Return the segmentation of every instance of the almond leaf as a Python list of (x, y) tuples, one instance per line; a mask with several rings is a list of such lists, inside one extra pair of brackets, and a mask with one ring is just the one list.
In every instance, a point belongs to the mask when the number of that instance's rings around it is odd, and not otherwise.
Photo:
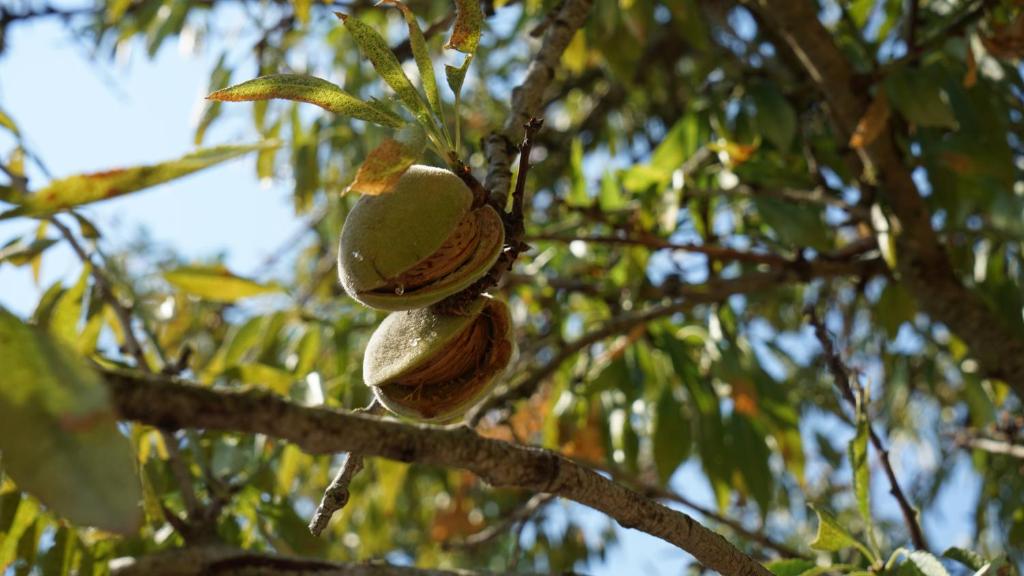
[(421, 156), (426, 145), (426, 134), (417, 126), (411, 125), (398, 133), (394, 139), (387, 139), (370, 152), (359, 169), (354, 180), (346, 190), (369, 195), (378, 195), (388, 192), (409, 167), (413, 165)]
[(336, 114), (348, 116), (385, 126), (400, 128), (404, 123), (402, 119), (379, 103), (370, 103), (353, 96), (331, 82), (312, 76), (296, 74), (280, 74), (259, 77), (212, 93), (206, 98), (217, 101), (256, 101), (274, 99), (282, 99), (310, 103)]

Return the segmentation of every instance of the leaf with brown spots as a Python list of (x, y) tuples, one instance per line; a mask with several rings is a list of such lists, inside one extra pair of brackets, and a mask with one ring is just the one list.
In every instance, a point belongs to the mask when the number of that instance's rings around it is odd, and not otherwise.
[(249, 145), (223, 146), (201, 149), (175, 160), (149, 165), (109, 170), (92, 173), (76, 175), (53, 181), (45, 187), (23, 198), (19, 206), (0, 215), (0, 220), (20, 216), (45, 216), (69, 209), (150, 188), (216, 165), (254, 151), (277, 146), (274, 141)]
[(353, 181), (346, 190), (369, 195), (378, 195), (390, 191), (401, 176), (421, 157), (426, 145), (426, 137), (424, 132), (418, 125), (409, 125), (398, 133), (394, 139), (387, 139), (370, 152), (360, 167)]
[(481, 29), (483, 21), (483, 14), (478, 0), (455, 0), (457, 13), (452, 35), (446, 47), (454, 49), (472, 56), (476, 51), (481, 35)]
[(849, 141), (849, 147), (856, 149), (860, 149), (869, 145), (875, 141), (887, 126), (891, 111), (884, 88), (880, 88), (866, 111), (859, 121)]

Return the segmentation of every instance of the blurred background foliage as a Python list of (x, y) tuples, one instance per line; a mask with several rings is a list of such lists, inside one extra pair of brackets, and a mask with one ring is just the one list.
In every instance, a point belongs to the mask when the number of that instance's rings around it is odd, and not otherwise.
[[(528, 254), (498, 290), (512, 304), (521, 353), (509, 383), (551, 367), (531, 397), (514, 399), (483, 415), (478, 428), (485, 435), (549, 447), (604, 469), (657, 497), (681, 488), (669, 479), (691, 461), (715, 494), (701, 518), (758, 559), (778, 555), (748, 535), (757, 532), (804, 554), (818, 524), (808, 506), (828, 512), (855, 535), (872, 523), (858, 514), (846, 449), (855, 421), (836, 393), (803, 309), (817, 305), (869, 399), (865, 412), (890, 444), (903, 487), (924, 518), (944, 513), (935, 503), (964, 467), (980, 486), (970, 527), (976, 552), (1024, 561), (1024, 460), (968, 447), (978, 438), (1024, 443), (1021, 402), (1003, 382), (983, 378), (961, 340), (918, 310), (914, 295), (891, 270), (891, 234), (883, 206), (870, 190), (862, 190), (842, 157), (859, 143), (837, 141), (819, 93), (750, 10), (730, 2), (691, 0), (595, 0), (591, 16), (565, 52), (545, 105), (546, 127), (537, 140), (529, 182)], [(571, 510), (517, 491), (488, 488), (466, 473), (372, 459), (353, 485), (353, 499), (319, 540), (305, 526), (341, 457), (312, 457), (274, 439), (194, 431), (168, 437), (145, 425), (126, 426), (139, 457), (146, 523), (136, 536), (119, 538), (57, 520), (6, 478), (0, 489), (0, 564), (15, 574), (105, 573), (107, 561), (182, 545), (161, 508), (180, 515), (189, 503), (168, 461), (169, 448), (182, 453), (201, 502), (218, 504), (212, 531), (219, 540), (243, 547), (341, 560), (385, 559), (422, 565), (546, 571), (585, 570), (616, 550), (611, 523), (590, 539)], [(361, 382), (361, 351), (381, 315), (350, 300), (339, 289), (334, 265), (340, 227), (356, 197), (340, 195), (366, 154), (388, 134), (382, 129), (304, 105), (277, 101), (248, 104), (207, 103), (195, 127), (196, 147), (278, 140), (252, 152), (258, 178), (290, 184), (298, 233), (266, 262), (265, 272), (242, 277), (216, 260), (186, 261), (160, 246), (107, 244), (84, 208), (62, 218), (102, 260), (120, 298), (131, 302), (151, 362), (213, 387), (261, 386), (304, 403), (357, 409), (371, 397)], [(885, 121), (900, 124), (904, 151), (959, 275), (1024, 338), (1022, 132), (1024, 12), (1013, 0), (824, 0), (819, 13), (875, 100), (858, 133), (868, 141)], [(331, 12), (340, 9), (383, 31), (415, 75), (399, 11), (360, 0), (326, 3), (309, 0), (102, 0), (75, 4), (9, 0), (0, 5), (0, 52), (11, 29), (45, 18), (60, 18), (95, 59), (115, 59), (174, 43), (202, 52), (218, 35), (228, 39), (208, 82), (210, 92), (265, 73), (304, 73), (326, 78), (363, 98), (390, 96)], [(486, 27), (462, 100), (467, 163), (481, 176), (486, 168), (479, 140), (504, 121), (511, 90), (521, 78), (557, 3), (547, 0), (483, 0)], [(77, 281), (48, 286), (30, 320), (101, 363), (126, 363), (124, 335), (101, 289), (85, 268)], [(0, 129), (8, 132), (2, 201), (24, 204), (16, 182), (47, 151), (30, 149), (0, 101)], [(1, 240), (0, 266), (39, 266), (60, 236), (44, 219), (34, 234)], [(873, 519), (885, 550), (907, 544), (908, 534), (878, 472)], [(408, 0), (438, 56), (454, 15), (448, 0)], [(566, 355), (566, 345), (632, 313), (696, 295), (693, 306), (609, 333)], [(936, 546), (954, 544), (940, 525), (925, 523)], [(210, 143), (208, 130), (216, 123), (238, 137)], [(836, 562), (854, 561), (859, 551), (836, 551)], [(472, 538), (490, 526), (504, 527), (489, 538)], [(188, 171), (176, 162), (168, 178)], [(753, 276), (770, 281), (743, 288)]]

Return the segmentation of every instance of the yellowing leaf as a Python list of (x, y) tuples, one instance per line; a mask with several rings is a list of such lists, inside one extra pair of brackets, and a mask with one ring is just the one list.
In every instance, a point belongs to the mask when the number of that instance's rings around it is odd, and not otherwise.
[(54, 181), (44, 188), (24, 198), (18, 207), (0, 215), (0, 219), (22, 216), (43, 216), (78, 206), (112, 198), (148, 188), (179, 178), (251, 152), (277, 144), (262, 143), (253, 145), (225, 146), (202, 149), (175, 160), (156, 164), (72, 176)]
[(478, 0), (455, 0), (457, 13), (452, 35), (446, 47), (451, 48), (470, 55), (475, 54), (480, 39), (483, 20), (483, 14)]
[(349, 186), (346, 191), (353, 191), (363, 194), (378, 195), (389, 191), (406, 170), (419, 159), (426, 145), (425, 133), (417, 126), (411, 125), (399, 132), (396, 139), (387, 139), (371, 151), (360, 167), (353, 182)]
[(849, 141), (849, 147), (859, 149), (869, 145), (874, 142), (887, 126), (891, 111), (887, 99), (884, 88), (880, 88), (866, 111), (858, 123)]
[(32, 494), (54, 511), (76, 524), (97, 527), (108, 531), (129, 534), (139, 530), (142, 518), (140, 506), (141, 492), (135, 469), (133, 449), (116, 426), (116, 415), (109, 402), (106, 388), (92, 369), (65, 345), (26, 324), (0, 308), (0, 363), (4, 373), (0, 383), (0, 448), (3, 452), (5, 470), (22, 489)]
[(187, 293), (207, 300), (219, 302), (233, 302), (239, 299), (278, 292), (282, 289), (278, 286), (271, 284), (261, 284), (252, 280), (236, 275), (221, 266), (192, 266), (179, 268), (162, 274), (166, 280), (177, 288)]
[(348, 116), (386, 126), (398, 128), (404, 124), (403, 119), (378, 102), (367, 102), (353, 96), (331, 82), (313, 76), (293, 74), (280, 74), (259, 77), (212, 93), (206, 98), (218, 101), (258, 101), (274, 99), (282, 99), (313, 104), (333, 113)]

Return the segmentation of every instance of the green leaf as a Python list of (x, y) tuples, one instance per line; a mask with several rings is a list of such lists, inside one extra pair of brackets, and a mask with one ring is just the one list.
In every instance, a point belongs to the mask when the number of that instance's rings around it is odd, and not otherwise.
[(782, 151), (789, 151), (796, 133), (797, 121), (796, 114), (784, 95), (772, 84), (765, 82), (758, 82), (749, 87), (749, 92), (755, 106), (758, 126), (762, 136)]
[(984, 557), (977, 553), (967, 549), (956, 547), (949, 547), (942, 555), (968, 567), (975, 571), (981, 570), (988, 562)]
[[(90, 265), (85, 265), (75, 285), (61, 295), (54, 307), (47, 328), (48, 333), (65, 343), (68, 347), (75, 348), (79, 343), (79, 328), (82, 318), (83, 299), (90, 278), (91, 270)], [(81, 353), (87, 351), (77, 349)]]
[(571, 142), (570, 157), (570, 169), (571, 185), (570, 190), (566, 198), (566, 202), (570, 205), (575, 206), (584, 206), (589, 204), (589, 200), (583, 167), (583, 158), (584, 154), (581, 139), (575, 138)]
[(6, 568), (17, 559), (17, 546), (23, 535), (33, 526), (40, 513), (39, 507), (35, 500), (27, 498), (22, 498), (19, 503), (10, 526), (4, 536), (4, 540), (0, 545), (0, 569)]
[(456, 18), (451, 38), (446, 46), (470, 55), (475, 54), (480, 39), (483, 20), (483, 14), (478, 0), (455, 0), (456, 6)]
[(815, 538), (809, 545), (812, 549), (833, 552), (839, 551), (853, 547), (857, 548), (868, 558), (875, 558), (865, 545), (860, 542), (840, 525), (836, 519), (827, 513), (815, 508), (814, 510), (818, 518), (818, 529)]
[(371, 27), (354, 18), (344, 14), (338, 13), (338, 17), (342, 19), (344, 25), (350, 32), (363, 54), (369, 59), (380, 76), (395, 92), (406, 107), (421, 123), (428, 125), (432, 124), (428, 112), (420, 95), (404, 72), (398, 59), (391, 50), (386, 41), (378, 32)]
[(826, 250), (830, 248), (829, 231), (822, 219), (820, 210), (815, 207), (788, 203), (778, 199), (766, 197), (755, 197), (753, 201), (758, 211), (764, 220), (774, 231), (782, 243), (795, 247), (810, 247), (819, 250)]
[(413, 56), (418, 68), (422, 85), (428, 101), (435, 114), (440, 118), (442, 114), (441, 101), (436, 78), (432, 61), (430, 57), (426, 41), (414, 14), (402, 0), (383, 0), (387, 3), (394, 5), (400, 9), (407, 24)]
[(853, 489), (857, 501), (858, 509), (865, 524), (868, 540), (876, 554), (879, 548), (875, 536), (870, 503), (870, 469), (868, 457), (869, 423), (866, 416), (862, 411), (862, 407), (858, 406), (855, 438), (848, 444), (848, 453), (853, 474)]
[(916, 567), (919, 572), (925, 576), (949, 576), (949, 574), (938, 558), (928, 552), (918, 550), (909, 554), (908, 561)]
[(0, 263), (7, 262), (14, 266), (23, 266), (32, 262), (33, 259), (41, 254), (60, 240), (55, 239), (45, 238), (27, 243), (20, 241), (10, 244), (0, 249)]
[(371, 195), (378, 195), (389, 191), (406, 170), (421, 158), (426, 145), (426, 134), (418, 125), (410, 125), (400, 130), (394, 139), (387, 139), (370, 152), (361, 164), (353, 181), (346, 190)]
[(465, 57), (462, 65), (458, 67), (449, 65), (445, 65), (446, 79), (449, 86), (457, 98), (461, 95), (462, 88), (469, 65), (473, 59), (472, 55)]
[(43, 216), (78, 206), (109, 199), (152, 187), (222, 163), (253, 151), (276, 145), (275, 143), (260, 143), (248, 145), (223, 146), (201, 149), (175, 160), (152, 165), (110, 170), (96, 173), (76, 175), (54, 181), (44, 188), (26, 197), (19, 207), (1, 214), (0, 219), (22, 216)]
[(333, 83), (313, 76), (294, 74), (278, 74), (259, 77), (212, 93), (206, 98), (217, 101), (257, 101), (273, 99), (282, 99), (313, 104), (333, 113), (351, 117), (389, 127), (399, 128), (404, 124), (403, 120), (379, 102), (369, 103), (349, 94)]
[(692, 437), (690, 423), (685, 414), (682, 405), (675, 397), (670, 387), (666, 386), (660, 394), (655, 407), (655, 416), (653, 438), (653, 448), (655, 464), (659, 477), (663, 484), (667, 484), (671, 476), (678, 467), (689, 456), (692, 445)]
[(904, 67), (892, 72), (885, 80), (885, 89), (891, 103), (908, 121), (922, 127), (957, 128), (958, 124), (948, 97), (942, 86), (943, 78), (932, 68), (924, 68)]
[(766, 568), (776, 576), (799, 576), (817, 565), (812, 561), (800, 558), (794, 558), (792, 559), (785, 559), (775, 560), (767, 564)]
[(170, 283), (183, 292), (211, 301), (220, 302), (233, 302), (244, 298), (280, 292), (282, 287), (274, 284), (262, 284), (250, 279), (235, 275), (223, 266), (187, 266), (164, 272), (163, 276)]
[(10, 116), (0, 109), (0, 126), (6, 129), (14, 135), (16, 136), (20, 136), (19, 130), (17, 126)]
[(0, 309), (0, 365), (4, 366), (4, 377), (0, 382), (0, 448), (3, 452), (6, 471), (22, 489), (32, 494), (54, 511), (76, 524), (97, 527), (108, 531), (129, 534), (139, 529), (142, 518), (139, 503), (141, 492), (135, 471), (134, 454), (128, 441), (117, 428), (116, 415), (108, 399), (106, 387), (83, 360), (62, 343), (24, 324), (8, 312)]
[(700, 128), (696, 114), (687, 113), (674, 124), (652, 153), (650, 163), (633, 166), (625, 172), (624, 185), (628, 190), (639, 192), (645, 190), (652, 185), (663, 186), (670, 181), (674, 172), (682, 167), (686, 160), (694, 154), (699, 147)]
[[(214, 100), (206, 103), (195, 130), (194, 135), (194, 145), (200, 146), (204, 140), (205, 134), (210, 125), (219, 117), (222, 105), (220, 101)], [(226, 53), (222, 53), (211, 73), (208, 85), (208, 90), (213, 91), (221, 90), (227, 87), (230, 81), (231, 71), (226, 65)]]
[(876, 320), (883, 328), (890, 339), (895, 338), (903, 322), (912, 322), (916, 311), (916, 303), (908, 290), (902, 284), (894, 282), (888, 282), (874, 308)]

